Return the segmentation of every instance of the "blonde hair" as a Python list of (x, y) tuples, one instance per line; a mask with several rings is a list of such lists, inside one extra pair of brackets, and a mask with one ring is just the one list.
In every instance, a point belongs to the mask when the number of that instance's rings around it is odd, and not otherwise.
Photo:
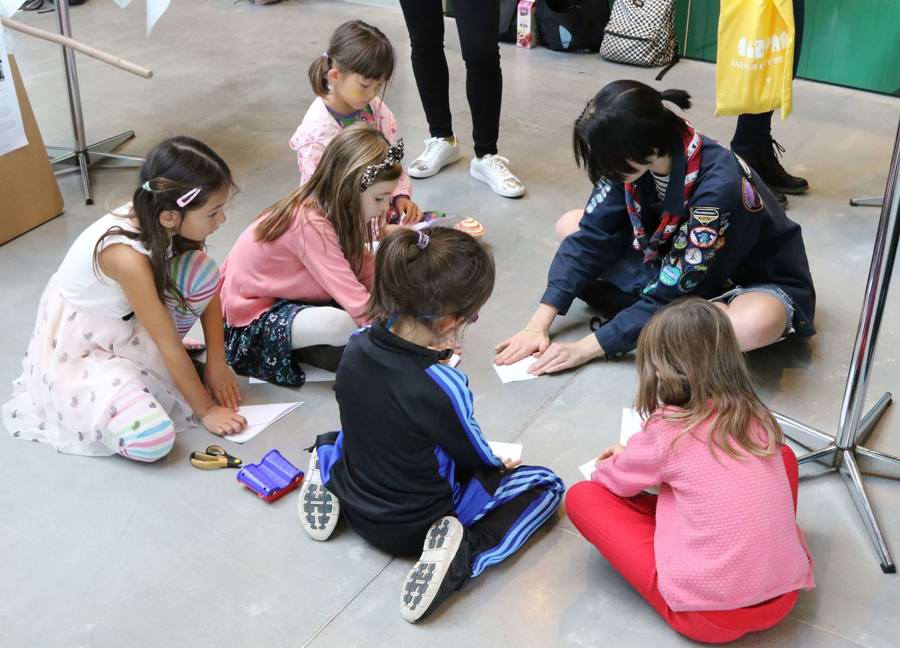
[[(637, 355), (639, 385), (635, 401), (636, 410), (645, 418), (654, 414), (661, 404), (675, 406), (680, 409), (662, 414), (663, 419), (683, 424), (685, 435), (712, 416), (708, 443), (713, 453), (717, 447), (733, 458), (739, 458), (744, 454), (762, 457), (773, 455), (784, 442), (783, 432), (771, 413), (759, 399), (753, 388), (749, 374), (729, 319), (721, 309), (700, 298), (688, 298), (673, 303), (659, 311), (644, 327), (638, 340)], [(766, 436), (764, 444), (753, 433), (753, 422), (759, 423)]]
[[(300, 209), (304, 207), (318, 209), (333, 226), (343, 253), (357, 274), (361, 270), (366, 244), (370, 238), (368, 228), (361, 215), (362, 177), (367, 166), (383, 163), (390, 144), (383, 134), (366, 124), (359, 123), (343, 129), (327, 146), (315, 171), (309, 180), (290, 194), (261, 213), (255, 231), (255, 239), (262, 242), (273, 242), (294, 225)], [(397, 164), (381, 170), (375, 178), (375, 182), (398, 180), (403, 168)]]

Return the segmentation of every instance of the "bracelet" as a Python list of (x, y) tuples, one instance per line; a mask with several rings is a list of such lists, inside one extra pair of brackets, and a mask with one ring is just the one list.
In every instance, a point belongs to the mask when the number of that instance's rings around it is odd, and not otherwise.
[(549, 333), (546, 331), (538, 329), (531, 328), (527, 328), (527, 327), (522, 329), (523, 332), (537, 333), (543, 336), (549, 337)]

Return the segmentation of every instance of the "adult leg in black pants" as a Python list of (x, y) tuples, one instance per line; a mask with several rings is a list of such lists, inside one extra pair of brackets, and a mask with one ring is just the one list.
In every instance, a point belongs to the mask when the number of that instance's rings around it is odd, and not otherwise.
[[(784, 149), (772, 138), (771, 127), (773, 110), (765, 113), (740, 115), (731, 144), (732, 150), (739, 154), (755, 170), (759, 173), (781, 202), (786, 203), (786, 199), (783, 194), (799, 194), (808, 191), (809, 187), (807, 180), (788, 173), (781, 164), (776, 153), (783, 153)], [(804, 0), (793, 0), (793, 5), (795, 28), (795, 41), (793, 69), (796, 74), (803, 34), (804, 14)]]
[[(502, 97), (502, 76), (497, 36), (499, 21), (498, 0), (455, 0), (454, 5), (457, 28), (466, 69), (466, 91), (472, 117), (475, 157), (469, 171), (476, 178), (488, 184), (496, 193), (509, 197), (521, 196), (525, 186), (506, 168), (507, 160), (497, 155), (497, 144)], [(459, 158), (459, 146), (453, 134), (452, 117), (449, 102), (449, 74), (444, 51), (444, 20), (440, 0), (400, 0), (410, 37), (412, 65), (419, 93), (429, 126), (431, 137), (426, 143), (426, 151), (409, 166), (410, 176), (421, 178), (429, 177)]]

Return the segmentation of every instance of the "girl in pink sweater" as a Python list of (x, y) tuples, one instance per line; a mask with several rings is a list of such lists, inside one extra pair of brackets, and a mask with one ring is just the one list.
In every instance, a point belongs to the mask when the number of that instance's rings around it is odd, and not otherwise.
[(223, 265), (222, 305), (225, 319), (226, 358), (236, 371), (282, 385), (301, 385), (306, 379), (292, 351), (317, 346), (343, 347), (352, 333), (366, 322), (365, 314), (373, 277), (373, 259), (370, 250), (372, 223), (383, 221), (402, 169), (403, 141), (391, 145), (382, 133), (365, 124), (347, 127), (332, 140), (309, 181), (266, 210), (239, 237)]
[[(360, 20), (344, 22), (333, 33), (327, 50), (310, 65), (308, 74), (311, 86), (316, 97), (288, 144), (296, 151), (301, 185), (309, 180), (318, 166), (327, 145), (341, 130), (355, 123), (367, 123), (382, 132), (392, 144), (396, 142), (398, 134), (396, 119), (380, 96), (393, 73), (395, 61), (392, 44), (379, 29)], [(411, 182), (403, 171), (391, 196), (391, 212), (387, 218), (390, 223), (412, 224), (421, 221), (424, 215), (411, 198)]]
[[(800, 590), (814, 587), (813, 561), (795, 520), (798, 478), (798, 464), (773, 416), (755, 395), (729, 319), (717, 306), (699, 299), (685, 299), (660, 310), (643, 329), (636, 349), (640, 381), (635, 407), (646, 420), (642, 430), (629, 439), (627, 446), (613, 445), (600, 455), (591, 480), (574, 485), (566, 496), (566, 511), (576, 527), (675, 630), (695, 641), (725, 643), (748, 633), (773, 627), (789, 614)], [(642, 491), (659, 485), (658, 497)]]

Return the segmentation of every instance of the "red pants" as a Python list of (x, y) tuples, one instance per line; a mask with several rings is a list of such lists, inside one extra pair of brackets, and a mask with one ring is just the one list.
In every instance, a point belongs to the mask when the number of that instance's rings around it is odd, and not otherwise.
[[(654, 547), (656, 496), (644, 493), (632, 498), (623, 498), (613, 494), (600, 484), (587, 481), (578, 483), (569, 489), (565, 501), (567, 514), (577, 528), (673, 629), (690, 639), (706, 643), (724, 643), (733, 641), (749, 632), (764, 630), (775, 626), (789, 614), (797, 600), (797, 592), (791, 592), (753, 606), (725, 611), (695, 612), (676, 612), (669, 608), (659, 591)], [(798, 465), (795, 455), (788, 446), (783, 446), (782, 455), (792, 491), (796, 512), (798, 483)]]

